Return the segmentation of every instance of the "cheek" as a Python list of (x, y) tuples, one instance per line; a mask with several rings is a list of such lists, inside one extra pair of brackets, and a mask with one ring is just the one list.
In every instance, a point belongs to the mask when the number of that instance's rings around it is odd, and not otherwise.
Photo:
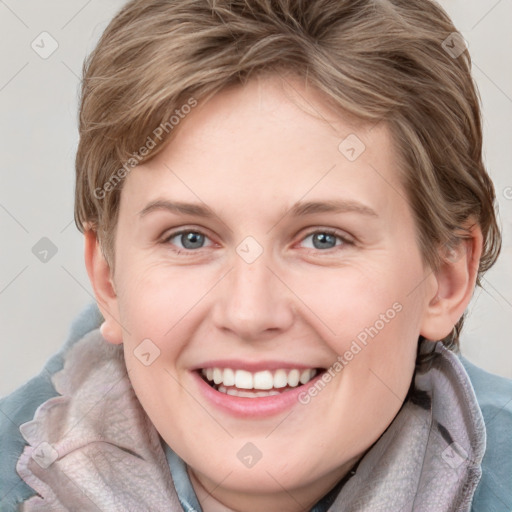
[(195, 307), (208, 293), (212, 286), (212, 272), (205, 269), (188, 267), (173, 267), (161, 263), (157, 263), (145, 266), (133, 264), (125, 267), (128, 271), (124, 272), (120, 269), (119, 276), (122, 283), (118, 297), (121, 319), (129, 332), (128, 338), (143, 337), (154, 339), (158, 345), (162, 341), (162, 350), (165, 345), (163, 341), (168, 338), (171, 331), (186, 317), (189, 322), (193, 317), (193, 311)]
[(339, 354), (349, 349), (351, 342), (357, 339), (362, 345), (378, 336), (392, 339), (392, 343), (399, 343), (415, 337), (414, 344), (417, 339), (416, 333), (419, 328), (421, 313), (421, 300), (418, 293), (414, 292), (415, 284), (421, 282), (422, 275), (417, 265), (394, 265), (384, 261), (371, 264), (362, 263), (336, 269), (317, 268), (301, 274), (291, 275), (287, 278), (292, 282), (294, 291), (306, 306), (309, 320), (321, 334), (323, 339)]
[[(199, 308), (196, 306), (208, 290), (208, 281), (195, 273), (195, 279), (185, 268), (172, 268), (159, 264), (139, 265), (133, 263), (125, 268), (130, 270), (125, 272), (123, 268), (119, 268), (119, 279), (121, 283), (119, 294), (119, 308), (121, 321), (126, 328), (123, 338), (125, 361), (131, 383), (140, 402), (158, 431), (181, 438), (185, 426), (178, 422), (174, 422), (171, 433), (168, 422), (169, 411), (165, 404), (172, 403), (186, 403), (189, 398), (183, 388), (178, 382), (181, 370), (179, 362), (197, 325)], [(204, 282), (204, 286), (197, 284)]]
[[(304, 276), (296, 281), (296, 292), (307, 305), (309, 322), (335, 354), (331, 368), (334, 376), (333, 383), (342, 397), (339, 401), (352, 404), (351, 414), (360, 407), (358, 414), (362, 425), (365, 421), (365, 412), (373, 408), (381, 412), (384, 423), (392, 418), (398, 405), (397, 397), (405, 398), (413, 373), (422, 314), (422, 301), (419, 289), (414, 291), (417, 282), (421, 282), (421, 266), (413, 263), (397, 265), (388, 261), (378, 265), (365, 265), (342, 268), (326, 272), (320, 268), (314, 275)], [(356, 404), (353, 397), (358, 397)]]

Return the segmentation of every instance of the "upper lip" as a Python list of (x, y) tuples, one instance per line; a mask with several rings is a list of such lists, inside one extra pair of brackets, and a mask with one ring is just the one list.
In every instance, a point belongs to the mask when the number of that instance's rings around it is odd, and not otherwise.
[(315, 368), (323, 368), (322, 366), (311, 364), (306, 364), (287, 361), (270, 360), (266, 361), (247, 361), (231, 359), (208, 361), (195, 366), (190, 370), (197, 371), (202, 369), (215, 368), (225, 368), (246, 370), (252, 373), (267, 370), (290, 369), (297, 369), (301, 370)]

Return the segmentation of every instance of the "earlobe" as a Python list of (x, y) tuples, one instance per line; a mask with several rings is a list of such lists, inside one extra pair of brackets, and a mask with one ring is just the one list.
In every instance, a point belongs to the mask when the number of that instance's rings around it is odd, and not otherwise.
[(435, 341), (440, 340), (448, 336), (466, 309), (474, 292), (482, 249), (483, 240), (480, 227), (475, 223), (466, 230), (465, 234), (456, 247), (444, 248), (442, 256), (442, 263), (440, 267), (432, 276), (436, 284), (436, 291), (431, 297), (427, 297), (427, 304), (421, 327), (420, 334), (429, 340)]
[(91, 229), (85, 231), (85, 262), (90, 281), (94, 291), (98, 306), (105, 320), (100, 329), (102, 335), (108, 343), (117, 344), (121, 344), (123, 340), (122, 335), (122, 330), (119, 318), (119, 311), (117, 294), (116, 294), (110, 267), (101, 250), (95, 231)]

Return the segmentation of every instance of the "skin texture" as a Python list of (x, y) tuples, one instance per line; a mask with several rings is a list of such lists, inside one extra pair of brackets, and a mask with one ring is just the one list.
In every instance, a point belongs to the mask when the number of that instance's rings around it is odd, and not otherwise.
[[(342, 478), (394, 419), (405, 397), (413, 375), (418, 335), (434, 340), (445, 337), (465, 310), (473, 292), (482, 242), (479, 227), (472, 227), (470, 237), (436, 274), (424, 265), (416, 242), (414, 218), (398, 178), (396, 153), (385, 122), (369, 128), (356, 125), (329, 110), (321, 95), (299, 80), (265, 77), (225, 90), (189, 113), (164, 151), (129, 174), (123, 186), (115, 244), (115, 274), (109, 270), (93, 231), (86, 232), (86, 265), (105, 321), (101, 331), (109, 343), (124, 343), (126, 363), (137, 396), (162, 437), (187, 462), (192, 481), (205, 512), (230, 509), (250, 512), (307, 510)], [(348, 350), (357, 335), (377, 322), (396, 303), (402, 308), (307, 405), (299, 403), (282, 413), (259, 419), (238, 418), (209, 404), (202, 396), (190, 369), (216, 359), (235, 358), (244, 361), (282, 361), (327, 369)], [(342, 199), (368, 206), (376, 215), (353, 212), (321, 212), (296, 216), (289, 211), (297, 201), (327, 202)], [(208, 218), (156, 209), (141, 216), (140, 211), (157, 199), (199, 204), (214, 213)], [(142, 364), (133, 353), (143, 339), (150, 339), (161, 353), (149, 367)], [(353, 163), (337, 147), (352, 132), (367, 146)], [(250, 265), (235, 250), (248, 235), (255, 239), (264, 252)], [(181, 236), (169, 236), (183, 228), (206, 234), (203, 248), (185, 249)], [(253, 443), (263, 456), (251, 469), (244, 466), (236, 455), (247, 442)], [(332, 248), (315, 248), (311, 234), (327, 230), (341, 237)]]

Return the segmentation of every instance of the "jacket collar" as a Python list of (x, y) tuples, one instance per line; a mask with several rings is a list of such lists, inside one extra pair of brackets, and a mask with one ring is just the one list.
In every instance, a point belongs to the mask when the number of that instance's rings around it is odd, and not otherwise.
[[(22, 479), (39, 494), (25, 502), (23, 510), (47, 511), (60, 509), (101, 510), (182, 510), (160, 438), (136, 397), (127, 375), (121, 347), (106, 344), (97, 329), (72, 346), (65, 356), (64, 368), (52, 378), (59, 396), (48, 400), (37, 409), (33, 420), (20, 426), (20, 431), (28, 444), (18, 461), (17, 470)], [(485, 448), (485, 429), (482, 416), (467, 374), (456, 356), (439, 343), (434, 345), (435, 356), (430, 370), (415, 375), (415, 389), (389, 427), (359, 462), (356, 473), (329, 495), (329, 503), (320, 502), (318, 510), (324, 510), (334, 501), (329, 511), (387, 511), (392, 510), (429, 512), (452, 511), (469, 511), (472, 497), (481, 475), (481, 462)]]
[(486, 436), (484, 421), (469, 379), (459, 359), (440, 342), (435, 343), (424, 341), (420, 349), (423, 354), (433, 347), (431, 366), (428, 371), (416, 372), (413, 391), (389, 427), (360, 462), (355, 475), (344, 486), (330, 510), (355, 511), (387, 511), (391, 510), (431, 512), (465, 512), (470, 510), (472, 498), (481, 476), (481, 463), (485, 449)]
[(160, 437), (139, 403), (128, 378), (121, 347), (107, 344), (95, 329), (73, 345), (64, 356), (64, 368), (52, 377), (56, 391), (61, 395), (46, 401), (37, 410), (33, 420), (20, 426), (20, 431), (28, 444), (17, 463), (18, 475), (39, 494), (24, 503), (23, 511), (79, 510), (83, 511), (114, 510), (145, 510), (160, 511), (181, 509), (171, 478), (169, 467), (160, 444)]

